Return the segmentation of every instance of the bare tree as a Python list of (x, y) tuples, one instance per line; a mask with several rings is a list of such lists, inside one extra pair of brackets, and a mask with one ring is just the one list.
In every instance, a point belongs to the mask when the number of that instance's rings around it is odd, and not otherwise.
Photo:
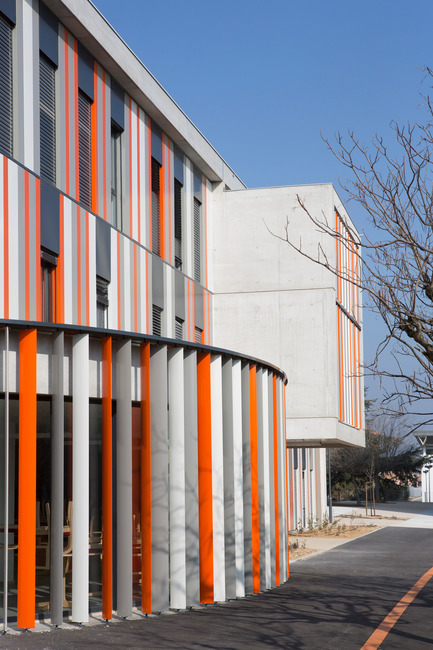
[[(429, 96), (425, 98), (426, 118), (424, 122), (401, 126), (392, 122), (392, 154), (382, 137), (376, 136), (369, 147), (362, 145), (352, 131), (345, 137), (338, 133), (334, 144), (325, 139), (326, 144), (336, 157), (350, 172), (350, 179), (343, 187), (351, 199), (360, 204), (367, 214), (373, 227), (375, 238), (364, 235), (362, 242), (363, 260), (363, 277), (344, 276), (344, 272), (337, 269), (319, 244), (316, 257), (306, 253), (287, 219), (285, 238), (288, 244), (299, 252), (363, 289), (368, 295), (369, 302), (381, 317), (386, 328), (386, 335), (379, 345), (372, 370), (392, 380), (392, 387), (385, 392), (385, 405), (401, 411), (425, 416), (426, 407), (419, 402), (433, 398), (433, 109)], [(345, 223), (345, 233), (337, 232), (334, 223), (327, 223), (324, 215), (311, 212), (300, 193), (297, 197), (299, 206), (320, 231), (341, 242), (342, 246), (353, 252), (354, 233), (350, 223)], [(394, 367), (380, 368), (379, 361), (384, 350), (390, 352), (395, 362)], [(433, 414), (424, 418), (423, 424), (433, 421)], [(427, 69), (428, 80), (433, 77), (433, 73)], [(359, 246), (355, 252), (360, 257)]]

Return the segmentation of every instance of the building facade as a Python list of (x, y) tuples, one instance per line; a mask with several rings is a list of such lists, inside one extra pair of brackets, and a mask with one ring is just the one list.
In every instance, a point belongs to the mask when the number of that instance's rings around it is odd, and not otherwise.
[[(233, 304), (225, 262), (233, 265), (235, 239), (223, 240), (229, 224), (243, 229), (251, 193), (90, 3), (77, 0), (3, 0), (0, 8), (0, 448), (2, 480), (0, 488), (0, 580), (3, 626), (16, 619), (18, 628), (33, 628), (36, 616), (47, 615), (58, 625), (68, 613), (74, 622), (87, 622), (90, 610), (101, 611), (104, 618), (130, 615), (134, 606), (147, 614), (239, 597), (280, 584), (288, 577), (288, 532), (303, 519), (319, 519), (324, 510), (323, 446), (362, 443), (361, 358), (359, 299), (346, 269), (338, 283), (325, 273), (321, 284), (313, 273), (297, 286), (285, 286), (293, 270), (281, 269), (278, 289), (271, 284), (271, 265), (277, 241), (269, 238), (263, 251), (262, 296)], [(306, 357), (304, 338), (296, 358), (292, 341), (299, 319), (308, 323), (318, 350)], [(238, 296), (252, 294), (246, 261), (237, 259)], [(329, 187), (326, 201), (344, 228), (348, 218)], [(245, 255), (259, 246), (261, 234), (254, 223), (255, 239), (239, 244)], [(286, 305), (262, 302), (278, 292), (294, 296)], [(339, 265), (357, 257), (343, 254), (341, 242), (333, 252)], [(302, 384), (315, 394), (315, 400), (301, 399)], [(279, 219), (279, 208), (269, 205), (268, 219)], [(329, 320), (313, 318), (318, 305)], [(286, 210), (294, 195), (286, 188)]]

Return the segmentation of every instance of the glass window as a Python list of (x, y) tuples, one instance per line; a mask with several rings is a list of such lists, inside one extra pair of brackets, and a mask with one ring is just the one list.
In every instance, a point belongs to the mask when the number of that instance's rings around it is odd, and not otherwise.
[(55, 281), (56, 275), (57, 257), (43, 250), (41, 252), (41, 293), (42, 313), (41, 315), (42, 321), (49, 322), (53, 322), (55, 319), (56, 307), (56, 300)]
[(108, 295), (108, 283), (109, 282), (98, 276), (96, 278), (97, 306), (97, 327), (102, 329), (108, 327), (108, 308), (109, 304)]

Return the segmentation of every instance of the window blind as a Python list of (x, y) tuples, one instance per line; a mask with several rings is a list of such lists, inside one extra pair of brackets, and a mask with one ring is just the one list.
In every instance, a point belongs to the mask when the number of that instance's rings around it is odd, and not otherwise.
[(0, 149), (7, 155), (12, 157), (13, 153), (13, 94), (12, 71), (12, 25), (0, 14)]
[(55, 102), (55, 66), (45, 57), (41, 53), (40, 60), (40, 176), (56, 184), (56, 125)]
[(79, 90), (78, 103), (79, 148), (79, 199), (81, 203), (89, 209), (91, 209), (92, 186), (91, 171), (91, 100)]

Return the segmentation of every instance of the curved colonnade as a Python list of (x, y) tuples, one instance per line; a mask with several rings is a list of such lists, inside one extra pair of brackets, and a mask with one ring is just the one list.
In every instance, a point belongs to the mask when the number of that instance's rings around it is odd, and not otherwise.
[[(131, 615), (134, 606), (147, 613), (221, 601), (270, 588), (285, 581), (288, 575), (287, 532), (287, 479), (284, 408), (285, 374), (265, 363), (224, 350), (162, 338), (111, 331), (34, 323), (4, 322), (0, 338), (2, 367), (0, 404), (3, 435), (0, 459), (5, 469), (5, 480), (1, 488), (2, 565), (0, 583), (5, 611), (4, 624), (16, 617), (18, 628), (34, 628), (35, 616), (46, 613), (58, 625), (68, 611), (75, 622), (87, 622), (90, 609), (102, 611), (103, 618)], [(8, 553), (4, 553), (4, 539), (8, 539)]]

